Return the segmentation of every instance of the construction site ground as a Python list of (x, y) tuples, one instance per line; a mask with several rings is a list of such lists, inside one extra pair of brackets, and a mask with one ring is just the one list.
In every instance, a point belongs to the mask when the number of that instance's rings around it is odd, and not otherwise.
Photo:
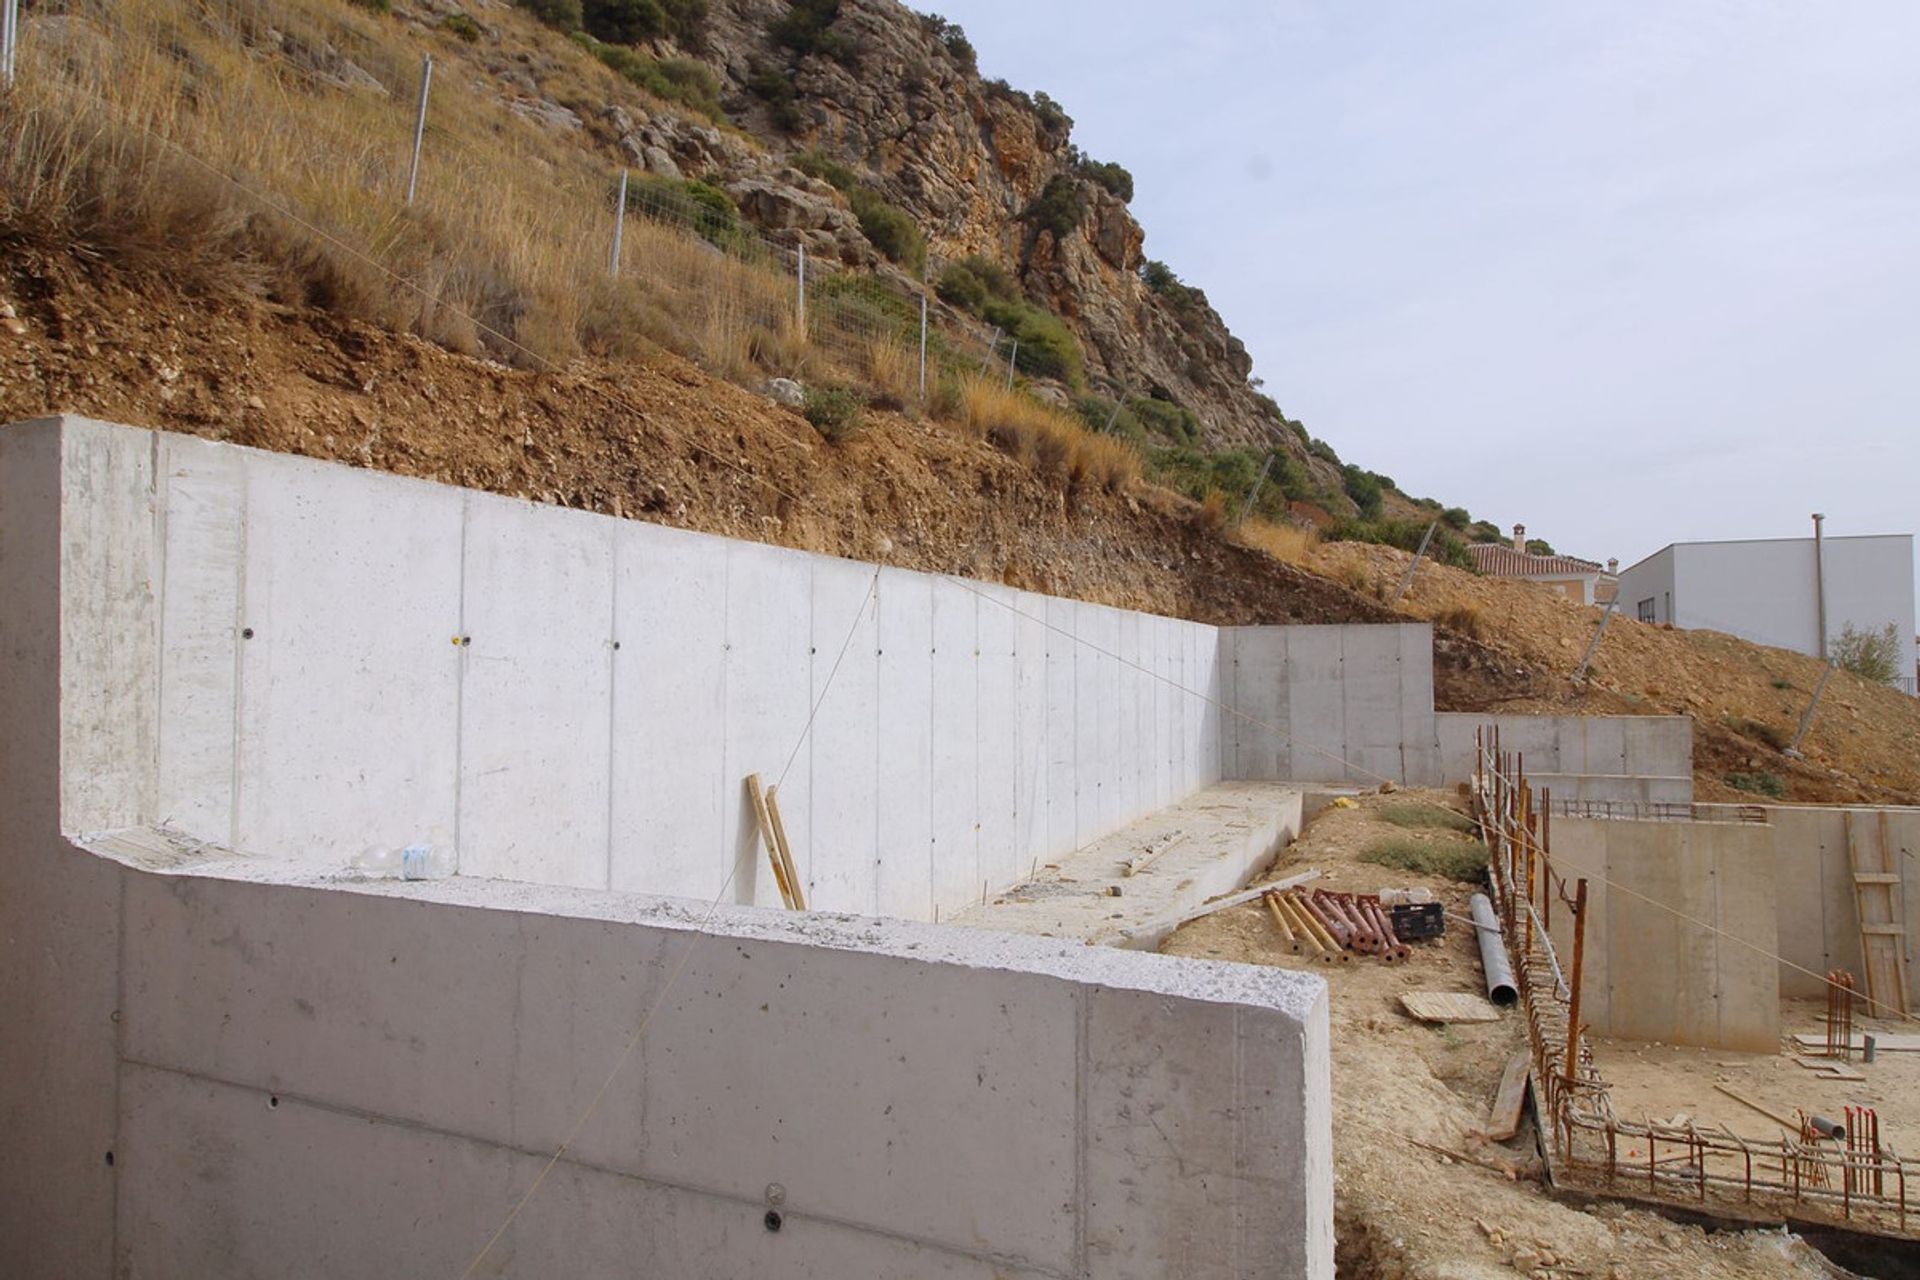
[[(1386, 886), (1428, 887), (1446, 909), (1448, 930), (1440, 939), (1414, 943), (1412, 959), (1391, 966), (1369, 956), (1329, 965), (1290, 951), (1260, 902), (1230, 907), (1185, 925), (1162, 946), (1172, 954), (1311, 970), (1329, 981), (1339, 1271), (1345, 1277), (1434, 1277), (1456, 1280), (1524, 1275), (1639, 1278), (1831, 1276), (1836, 1272), (1806, 1244), (1777, 1230), (1706, 1230), (1619, 1201), (1580, 1205), (1554, 1198), (1546, 1188), (1530, 1118), (1509, 1143), (1490, 1143), (1481, 1136), (1503, 1068), (1525, 1042), (1525, 1023), (1516, 1005), (1493, 1022), (1432, 1025), (1413, 1020), (1400, 1005), (1403, 993), (1433, 991), (1485, 995), (1484, 980), (1467, 908), (1473, 884), (1382, 867), (1360, 857), (1380, 841), (1411, 838), (1471, 842), (1472, 837), (1435, 828), (1409, 828), (1386, 822), (1380, 814), (1423, 802), (1463, 812), (1463, 801), (1451, 791), (1404, 791), (1358, 797), (1354, 807), (1325, 809), (1266, 875), (1275, 880), (1311, 867), (1323, 872), (1315, 884), (1336, 891), (1373, 893)], [(1710, 1092), (1718, 1061), (1751, 1058), (1766, 1070), (1810, 1074), (1786, 1058), (1648, 1049), (1700, 1064), (1703, 1075), (1675, 1082), (1681, 1098)], [(1603, 1071), (1619, 1057), (1653, 1097), (1651, 1061), (1628, 1050), (1603, 1055)], [(1771, 1132), (1764, 1119), (1742, 1125), (1729, 1113), (1738, 1132)], [(1463, 1161), (1418, 1143), (1469, 1157)], [(1829, 1085), (1818, 1096), (1840, 1098)], [(1666, 1116), (1688, 1107), (1676, 1100)]]

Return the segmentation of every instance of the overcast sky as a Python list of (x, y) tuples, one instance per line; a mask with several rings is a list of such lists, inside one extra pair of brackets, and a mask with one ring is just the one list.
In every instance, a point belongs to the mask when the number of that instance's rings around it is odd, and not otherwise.
[(1252, 3), (1248, 0), (942, 0), (976, 45), (983, 74), (1053, 94), (1074, 118), (1080, 146), (1132, 169), (1148, 252), (1203, 289), (1251, 351), (1268, 392), (1349, 460), (1390, 475), (1411, 495), (1436, 497), (1591, 558), (1632, 562), (1675, 540), (1807, 535), (1816, 509), (1834, 533), (1912, 532), (1920, 522), (1920, 1), (1821, 3), (1618, 0), (1588, 5), (1489, 0)]

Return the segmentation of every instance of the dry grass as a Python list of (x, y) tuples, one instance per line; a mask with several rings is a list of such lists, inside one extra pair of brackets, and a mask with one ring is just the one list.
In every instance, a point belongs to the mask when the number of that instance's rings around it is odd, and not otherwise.
[(1469, 604), (1458, 604), (1441, 609), (1433, 615), (1432, 621), (1438, 625), (1474, 640), (1485, 639), (1486, 629), (1480, 610)]
[(1047, 476), (1074, 487), (1123, 492), (1140, 477), (1140, 458), (1126, 442), (1088, 432), (1076, 418), (1045, 404), (1022, 391), (1011, 390), (989, 378), (974, 378), (960, 384), (957, 419), (966, 429)]
[(919, 361), (898, 340), (882, 337), (869, 342), (865, 350), (864, 369), (865, 377), (874, 394), (873, 403), (880, 408), (900, 409), (918, 398)]
[(1276, 524), (1257, 517), (1250, 517), (1237, 528), (1234, 539), (1243, 545), (1262, 551), (1280, 561), (1299, 567), (1310, 567), (1319, 543), (1318, 530), (1289, 524)]

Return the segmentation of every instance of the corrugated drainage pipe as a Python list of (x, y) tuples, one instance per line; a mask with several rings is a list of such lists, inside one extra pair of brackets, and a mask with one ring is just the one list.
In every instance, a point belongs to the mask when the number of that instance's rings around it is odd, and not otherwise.
[(1470, 909), (1476, 928), (1488, 994), (1493, 1003), (1500, 1006), (1512, 1005), (1517, 999), (1517, 988), (1500, 930), (1490, 899), (1485, 894), (1474, 894), (1470, 900)]

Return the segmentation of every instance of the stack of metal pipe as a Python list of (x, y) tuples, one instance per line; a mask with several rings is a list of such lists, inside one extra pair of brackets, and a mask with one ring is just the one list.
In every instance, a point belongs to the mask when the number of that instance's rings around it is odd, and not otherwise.
[(1387, 963), (1409, 959), (1412, 949), (1395, 937), (1390, 920), (1376, 897), (1332, 892), (1318, 889), (1311, 891), (1270, 892), (1264, 896), (1271, 916), (1294, 952), (1312, 954), (1316, 959), (1345, 962), (1353, 953), (1377, 956)]

